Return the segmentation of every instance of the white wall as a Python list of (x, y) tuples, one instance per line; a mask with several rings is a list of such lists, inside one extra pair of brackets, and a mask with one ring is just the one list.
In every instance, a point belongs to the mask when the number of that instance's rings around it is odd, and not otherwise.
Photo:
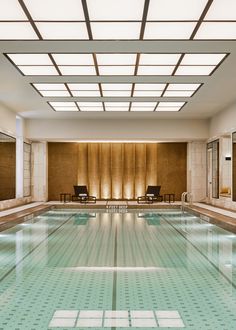
[(211, 118), (209, 125), (209, 137), (211, 138), (222, 135), (229, 132), (234, 131), (236, 131), (236, 103), (227, 108), (227, 109), (221, 111)]
[(70, 120), (36, 120), (32, 119), (26, 121), (26, 138), (34, 140), (61, 140), (116, 140), (150, 140), (181, 141), (204, 140), (208, 138), (208, 121), (204, 120), (121, 120)]
[(0, 131), (4, 133), (10, 134), (15, 136), (16, 132), (16, 113), (13, 112), (8, 109), (6, 109), (0, 102)]

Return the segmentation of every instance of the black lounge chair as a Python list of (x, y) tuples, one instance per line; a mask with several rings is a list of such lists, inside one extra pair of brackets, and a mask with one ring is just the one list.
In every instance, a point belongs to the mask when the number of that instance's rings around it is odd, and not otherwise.
[(141, 196), (137, 198), (137, 202), (140, 204), (142, 203), (146, 203), (150, 204), (156, 201), (162, 201), (164, 196), (160, 195), (160, 192), (161, 186), (148, 186), (146, 192), (144, 196)]
[(79, 201), (81, 203), (87, 203), (91, 202), (92, 203), (96, 203), (96, 197), (94, 196), (90, 196), (87, 189), (87, 186), (74, 186), (74, 193), (75, 193), (72, 197), (72, 201)]

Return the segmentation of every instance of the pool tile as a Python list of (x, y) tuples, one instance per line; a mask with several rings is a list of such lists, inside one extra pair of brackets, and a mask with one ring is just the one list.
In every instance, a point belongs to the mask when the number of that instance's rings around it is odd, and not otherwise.
[(157, 324), (154, 318), (152, 319), (142, 319), (134, 318), (136, 319), (132, 319), (131, 322), (132, 327), (144, 327), (142, 328), (149, 327), (157, 327)]
[(130, 311), (131, 317), (134, 318), (152, 318), (154, 317), (153, 312), (154, 311), (146, 311), (138, 310), (136, 311)]
[(102, 327), (102, 319), (83, 319), (79, 318), (77, 322), (77, 327)]
[(117, 311), (107, 310), (109, 311), (105, 311), (105, 318), (126, 318), (130, 317), (128, 315), (128, 311), (123, 311), (121, 310)]
[(184, 323), (183, 323), (182, 319), (159, 319), (158, 321), (159, 327), (166, 327), (181, 328), (185, 327)]
[(116, 319), (113, 318), (109, 319), (105, 319), (104, 323), (104, 327), (127, 327), (125, 328), (129, 327), (129, 320), (127, 319)]
[(79, 311), (73, 310), (56, 310), (53, 316), (53, 318), (77, 318), (78, 312)]
[(79, 317), (82, 318), (102, 318), (103, 316), (103, 311), (101, 310), (82, 310), (81, 312), (80, 310)]
[(159, 318), (167, 318), (176, 319), (181, 318), (181, 317), (178, 311), (155, 311), (156, 317)]
[(74, 327), (75, 325), (76, 319), (62, 318), (55, 318), (53, 319), (52, 319), (49, 325), (49, 328), (58, 327)]

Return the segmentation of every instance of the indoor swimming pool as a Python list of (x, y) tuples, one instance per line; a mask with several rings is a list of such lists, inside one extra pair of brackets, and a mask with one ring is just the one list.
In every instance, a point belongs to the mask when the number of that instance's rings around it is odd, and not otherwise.
[(188, 213), (183, 214), (177, 209), (156, 210), (148, 211), (109, 212), (98, 210), (60, 209), (55, 208), (0, 233), (0, 330), (89, 329), (161, 329), (230, 330), (236, 329), (236, 235), (210, 224), (207, 220)]

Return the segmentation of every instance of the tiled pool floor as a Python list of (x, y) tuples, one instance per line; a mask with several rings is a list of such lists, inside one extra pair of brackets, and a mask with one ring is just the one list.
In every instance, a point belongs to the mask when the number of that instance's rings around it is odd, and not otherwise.
[(227, 330), (236, 329), (236, 291), (235, 287), (236, 247), (236, 236), (209, 224), (192, 215), (183, 215), (177, 210), (160, 210), (151, 212), (107, 213), (99, 211), (86, 211), (54, 209), (30, 221), (0, 233), (0, 330), (32, 330), (55, 329), (88, 329), (151, 328), (180, 328), (202, 330)]

